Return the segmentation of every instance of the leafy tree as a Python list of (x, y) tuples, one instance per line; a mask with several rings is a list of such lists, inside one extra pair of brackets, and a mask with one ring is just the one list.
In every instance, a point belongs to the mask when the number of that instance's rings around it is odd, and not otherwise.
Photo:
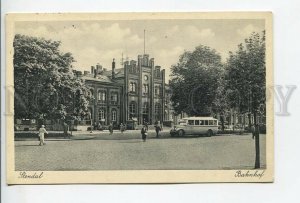
[(213, 102), (215, 100), (218, 89), (218, 83), (220, 76), (222, 72), (222, 67), (221, 58), (219, 54), (213, 49), (209, 47), (200, 45), (192, 52), (186, 51), (180, 56), (179, 61), (176, 65), (173, 65), (171, 69), (172, 73), (172, 79), (170, 82), (170, 86), (173, 90), (171, 99), (174, 106), (174, 110), (178, 113), (184, 112), (192, 116), (206, 116), (212, 114)]
[(248, 112), (249, 118), (249, 122), (252, 114), (254, 118), (254, 127), (253, 132), (255, 139), (256, 154), (255, 169), (260, 167), (259, 135), (259, 127), (257, 121), (257, 115), (265, 115), (265, 107), (266, 97), (265, 93), (266, 89), (266, 83), (265, 78), (266, 78), (265, 55), (265, 31), (261, 35), (257, 33), (253, 33), (249, 38), (245, 40), (244, 44), (240, 44), (236, 53), (230, 53), (229, 59), (228, 59), (226, 67), (227, 71), (227, 88), (231, 91), (228, 95), (228, 100), (231, 107), (240, 109), (241, 112)]
[(75, 61), (70, 53), (61, 53), (59, 49), (60, 43), (59, 41), (55, 41), (21, 35), (17, 34), (14, 40), (14, 76), (15, 98), (15, 118), (49, 119), (65, 119), (67, 115), (76, 116), (83, 116), (87, 110), (89, 96), (89, 91), (81, 79), (76, 76), (71, 64)]

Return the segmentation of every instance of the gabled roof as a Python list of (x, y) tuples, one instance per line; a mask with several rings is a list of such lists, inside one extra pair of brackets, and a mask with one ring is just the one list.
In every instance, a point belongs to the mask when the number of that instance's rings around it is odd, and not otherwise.
[[(115, 78), (125, 77), (124, 76), (124, 68), (118, 68), (120, 69), (115, 69)], [(101, 74), (109, 77), (111, 77), (112, 73), (112, 70), (109, 70), (105, 71)]]
[(87, 76), (83, 76), (82, 79), (87, 80), (93, 81), (104, 82), (109, 83), (113, 83), (111, 79), (108, 77), (104, 75), (97, 75), (96, 79), (95, 77)]

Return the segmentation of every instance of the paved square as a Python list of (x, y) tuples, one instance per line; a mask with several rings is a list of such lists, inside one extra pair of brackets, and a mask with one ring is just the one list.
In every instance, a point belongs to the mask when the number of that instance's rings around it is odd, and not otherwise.
[[(38, 146), (38, 140), (15, 141), (15, 156), (16, 170), (20, 171), (25, 170), (57, 171), (74, 170), (119, 170), (146, 169), (150, 170), (173, 169), (253, 169), (255, 160), (255, 144), (250, 134), (238, 135), (227, 135), (207, 137), (179, 137), (171, 138), (166, 131), (161, 139), (156, 139), (154, 132), (149, 132), (149, 139), (143, 143), (137, 130), (123, 134), (117, 133), (111, 136), (106, 133), (98, 134), (94, 134), (94, 139), (80, 140), (46, 140), (47, 145), (43, 146)], [(266, 135), (260, 135), (261, 157), (261, 167), (266, 167)]]

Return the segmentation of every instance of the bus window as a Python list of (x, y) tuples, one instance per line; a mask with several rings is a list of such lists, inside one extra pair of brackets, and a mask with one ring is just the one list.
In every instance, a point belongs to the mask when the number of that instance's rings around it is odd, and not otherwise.
[(213, 126), (214, 124), (216, 127), (217, 124), (217, 120), (214, 120), (213, 124), (214, 122)]
[(195, 125), (199, 125), (199, 120), (195, 120)]
[(209, 120), (209, 125), (213, 125), (213, 120)]
[(204, 125), (208, 125), (208, 120), (205, 120)]
[(190, 125), (194, 125), (194, 120), (188, 120), (188, 124)]
[(200, 125), (204, 125), (204, 121), (202, 119), (200, 122)]

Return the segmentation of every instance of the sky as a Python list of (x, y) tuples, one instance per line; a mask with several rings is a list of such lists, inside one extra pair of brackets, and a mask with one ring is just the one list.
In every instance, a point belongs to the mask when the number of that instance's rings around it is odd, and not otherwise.
[(112, 59), (115, 58), (117, 68), (121, 68), (122, 52), (124, 59), (137, 60), (137, 56), (144, 53), (144, 38), (145, 40), (145, 52), (154, 58), (155, 65), (159, 65), (166, 70), (166, 81), (169, 81), (170, 67), (178, 62), (179, 56), (185, 51), (193, 51), (199, 44), (208, 46), (216, 50), (221, 56), (223, 61), (225, 62), (229, 52), (237, 50), (237, 45), (243, 42), (245, 38), (249, 37), (252, 32), (262, 32), (264, 29), (264, 21), (257, 19), (242, 19), (244, 20), (222, 19), (199, 19), (190, 20), (179, 19), (167, 20), (135, 20), (93, 21), (24, 21), (15, 23), (15, 34), (21, 34), (48, 39), (61, 41), (61, 52), (71, 52), (76, 60), (73, 65), (75, 69), (83, 71), (85, 70), (90, 71), (90, 67), (98, 63), (109, 70), (111, 67)]

